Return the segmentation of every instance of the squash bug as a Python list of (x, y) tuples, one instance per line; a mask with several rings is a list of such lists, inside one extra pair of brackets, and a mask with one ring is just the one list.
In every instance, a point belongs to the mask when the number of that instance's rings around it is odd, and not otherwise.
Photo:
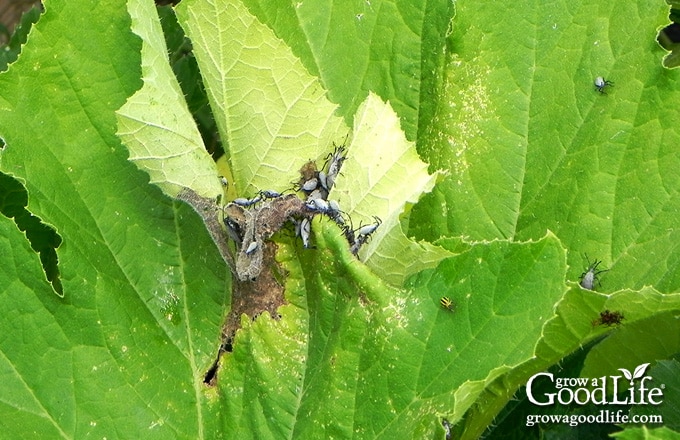
[(599, 284), (599, 280), (598, 275), (608, 271), (608, 269), (598, 270), (598, 266), (603, 261), (599, 260), (600, 261), (596, 260), (591, 264), (586, 255), (588, 266), (587, 271), (581, 274), (580, 282), (580, 286), (585, 289), (590, 290), (594, 290), (595, 283)]
[(609, 81), (600, 76), (599, 76), (594, 80), (594, 84), (595, 86), (597, 91), (601, 94), (606, 94), (605, 89), (605, 88), (609, 86), (613, 86), (614, 83), (611, 81)]

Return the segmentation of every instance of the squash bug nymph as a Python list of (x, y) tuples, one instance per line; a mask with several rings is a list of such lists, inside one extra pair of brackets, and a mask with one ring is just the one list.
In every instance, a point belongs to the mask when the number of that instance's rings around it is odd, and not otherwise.
[[(350, 250), (352, 254), (357, 255), (361, 247), (364, 244), (368, 242), (371, 236), (375, 231), (381, 224), (382, 222), (378, 216), (374, 216), (375, 223), (363, 226), (361, 226), (357, 229), (351, 232), (351, 236), (355, 236), (355, 241), (350, 245)], [(346, 238), (348, 235), (346, 232), (345, 234)]]
[(283, 194), (273, 190), (261, 190), (258, 195), (263, 199), (272, 199), (277, 198), (283, 196), (281, 195)]
[(599, 284), (599, 280), (598, 275), (608, 271), (608, 269), (598, 270), (598, 267), (602, 260), (596, 260), (591, 264), (586, 255), (588, 266), (587, 271), (581, 274), (580, 282), (580, 286), (585, 289), (590, 290), (594, 290), (595, 283)]
[(258, 247), (258, 242), (256, 241), (252, 241), (248, 246), (246, 250), (245, 249), (245, 254), (248, 255), (252, 254)]
[(258, 194), (257, 196), (251, 199), (243, 198), (237, 198), (231, 202), (242, 207), (249, 207), (258, 203), (262, 200), (262, 196)]
[(309, 192), (313, 191), (317, 188), (319, 180), (315, 177), (313, 177), (303, 182), (300, 186), (300, 190), (304, 192)]
[(343, 163), (346, 159), (344, 153), (346, 149), (344, 145), (336, 146), (335, 150), (327, 156), (327, 161), (330, 160), (330, 164), (328, 166), (328, 171), (325, 176), (325, 180), (322, 180), (322, 185), (326, 190), (330, 191), (339, 173)]
[(310, 244), (311, 224), (310, 220), (307, 218), (303, 218), (299, 224), (299, 235), (302, 239), (304, 248), (307, 249), (313, 248)]
[(609, 86), (613, 86), (614, 83), (611, 81), (609, 81), (600, 76), (599, 76), (595, 79), (594, 84), (595, 86), (597, 91), (601, 94), (606, 94), (605, 89), (605, 88)]
[(443, 296), (445, 297), (441, 297), (440, 301), (440, 305), (445, 309), (449, 311), (454, 311), (455, 307), (454, 303), (451, 301), (449, 297)]
[(446, 419), (442, 419), (442, 422), (441, 422), (445, 432), (445, 440), (451, 440), (452, 436), (452, 426), (450, 422)]

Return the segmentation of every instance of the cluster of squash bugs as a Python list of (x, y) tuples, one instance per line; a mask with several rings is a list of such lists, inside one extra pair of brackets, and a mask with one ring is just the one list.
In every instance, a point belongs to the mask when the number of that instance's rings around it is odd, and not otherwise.
[[(362, 245), (366, 243), (382, 222), (378, 217), (374, 216), (375, 222), (367, 225), (360, 225), (358, 229), (353, 228), (351, 220), (341, 209), (337, 201), (327, 199), (346, 158), (346, 149), (344, 145), (335, 146), (333, 153), (329, 153), (321, 170), (318, 170), (314, 161), (310, 161), (303, 166), (300, 171), (301, 177), (295, 185), (296, 190), (305, 194), (305, 205), (309, 211), (315, 214), (325, 215), (340, 227), (350, 246), (350, 250), (356, 257)], [(302, 240), (305, 248), (311, 247), (310, 240), (311, 226), (308, 220), (303, 219), (296, 226), (296, 233)]]
[(326, 161), (322, 170), (317, 170), (316, 164), (313, 160), (305, 164), (300, 171), (301, 175), (301, 179), (297, 182), (297, 190), (304, 193), (308, 201), (316, 199), (327, 200), (331, 190), (343, 164), (346, 159), (345, 153), (346, 149), (344, 145), (334, 146), (334, 151), (330, 153), (326, 156)]
[(254, 205), (264, 200), (277, 198), (282, 196), (283, 194), (273, 190), (260, 190), (256, 195), (256, 196), (250, 199), (244, 198), (236, 198), (231, 202), (235, 204), (244, 207), (249, 207)]
[(304, 248), (312, 248), (310, 239), (312, 218), (316, 215), (325, 215), (340, 227), (349, 243), (351, 252), (356, 256), (361, 246), (367, 242), (382, 222), (378, 217), (373, 217), (376, 222), (353, 229), (349, 217), (341, 211), (339, 204), (333, 200), (329, 200), (328, 196), (346, 158), (344, 145), (334, 147), (334, 151), (328, 154), (323, 170), (317, 170), (315, 161), (310, 161), (300, 169), (301, 177), (292, 189), (306, 195), (303, 200), (295, 194), (286, 194), (271, 190), (260, 190), (253, 198), (237, 198), (223, 207), (224, 216), (223, 221), (229, 238), (234, 242), (237, 253), (235, 268), (236, 275), (240, 281), (254, 280), (262, 270), (265, 241), (282, 228), (285, 223), (292, 222), (295, 226), (296, 236), (301, 237)]
[(308, 210), (303, 201), (293, 194), (286, 195), (272, 190), (258, 192), (256, 196), (250, 199), (236, 199), (224, 207), (224, 222), (228, 235), (235, 244), (237, 252), (235, 267), (237, 277), (241, 281), (254, 280), (262, 271), (265, 241), (282, 228), (287, 221), (309, 221), (313, 213)]

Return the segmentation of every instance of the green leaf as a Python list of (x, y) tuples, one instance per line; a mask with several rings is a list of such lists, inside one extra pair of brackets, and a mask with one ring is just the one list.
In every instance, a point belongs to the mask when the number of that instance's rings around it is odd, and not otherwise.
[[(412, 210), (408, 231), (423, 240), (462, 236), (473, 243), (496, 239), (527, 240), (539, 238), (551, 230), (569, 252), (565, 282), (576, 282), (584, 269), (586, 256), (603, 260), (602, 269), (609, 269), (595, 289), (613, 292), (627, 319), (657, 319), (657, 314), (678, 310), (677, 293), (680, 289), (677, 213), (680, 208), (680, 181), (677, 176), (680, 116), (675, 103), (680, 99), (678, 73), (661, 66), (662, 51), (653, 40), (659, 26), (666, 22), (667, 6), (652, 4), (623, 3), (613, 10), (606, 4), (553, 4), (536, 10), (528, 1), (507, 7), (494, 3), (479, 3), (457, 2), (446, 75), (430, 130), (419, 138), (420, 150), (433, 166), (450, 169), (450, 176)], [(483, 405), (466, 417), (466, 434), (473, 438), (482, 434), (495, 415), (530, 375), (551, 365), (591, 338), (592, 324), (602, 310), (603, 299), (587, 296), (572, 302), (570, 293), (560, 305), (578, 318), (579, 329), (553, 324), (546, 327), (546, 342), (538, 346), (537, 360), (498, 379), (494, 390), (482, 396)], [(647, 312), (635, 297), (659, 301), (662, 294), (667, 295), (665, 306)], [(600, 75), (614, 82), (605, 95), (596, 92), (592, 81)], [(441, 213), (444, 219), (432, 221), (433, 213)]]
[[(619, 326), (618, 330), (608, 337), (591, 351), (586, 360), (582, 373), (584, 377), (600, 377), (604, 375), (618, 375), (618, 368), (625, 368), (633, 371), (635, 367), (651, 360), (662, 359), (667, 359), (680, 352), (680, 328), (673, 313), (659, 314), (641, 321), (625, 322), (636, 318), (625, 312), (624, 325)], [(628, 352), (627, 347), (639, 347), (632, 353)]]
[[(595, 356), (600, 350), (612, 357), (603, 363), (601, 359), (596, 371), (586, 366), (581, 373), (581, 377), (596, 377), (617, 372), (617, 368), (626, 367), (634, 368), (645, 360), (655, 359), (655, 353), (644, 352), (646, 341), (639, 338), (639, 327), (646, 325), (645, 321), (662, 313), (680, 310), (680, 294), (662, 294), (651, 288), (635, 291), (628, 290), (606, 295), (575, 287), (567, 291), (557, 308), (557, 315), (545, 324), (542, 336), (535, 349), (535, 357), (497, 380), (479, 399), (481, 403), (467, 417), (465, 424), (465, 438), (474, 438), (484, 431), (494, 416), (508, 401), (516, 389), (525, 384), (528, 378), (539, 371), (543, 371), (580, 346), (601, 336), (613, 328), (600, 325), (596, 322), (603, 310), (621, 311), (625, 317), (620, 329), (615, 330), (626, 336), (616, 335), (616, 343), (597, 346), (591, 350), (591, 356)], [(630, 353), (630, 347), (636, 347), (641, 352), (637, 356), (612, 354), (611, 345), (615, 345), (621, 351), (621, 344), (626, 346), (626, 352)], [(671, 323), (667, 328), (672, 331), (678, 327)]]
[(279, 191), (290, 188), (299, 168), (310, 159), (319, 159), (324, 156), (332, 141), (344, 138), (348, 130), (339, 117), (335, 116), (336, 106), (329, 102), (319, 80), (310, 75), (295, 56), (267, 27), (257, 21), (240, 2), (221, 2), (205, 0), (184, 1), (176, 8), (178, 18), (194, 45), (194, 51), (200, 67), (208, 95), (230, 163), (235, 186), (239, 195), (251, 195), (262, 189), (273, 189)]
[(417, 243), (408, 239), (401, 229), (399, 218), (415, 204), (423, 193), (431, 191), (436, 181), (444, 173), (438, 172), (431, 175), (427, 173), (427, 164), (421, 161), (416, 152), (413, 143), (407, 141), (400, 127), (399, 119), (388, 103), (383, 103), (376, 95), (370, 94), (355, 116), (354, 135), (347, 151), (347, 159), (328, 197), (339, 202), (344, 212), (357, 224), (375, 223), (373, 216), (378, 216), (383, 222), (372, 236), (371, 241), (361, 249), (360, 257), (384, 279), (395, 285), (402, 285), (407, 276), (424, 269), (433, 267), (444, 258), (452, 254), (448, 251), (428, 243)]
[[(411, 226), (418, 237), (434, 239), (442, 235), (462, 235), (478, 240), (514, 237), (520, 240), (541, 237), (547, 229), (556, 233), (570, 250), (569, 265), (580, 266), (583, 253), (616, 263), (622, 274), (630, 275), (609, 286), (610, 290), (643, 285), (635, 274), (658, 271), (646, 279), (648, 283), (663, 276), (659, 261), (647, 262), (649, 254), (663, 258), (676, 252), (670, 244), (678, 241), (666, 227), (674, 221), (669, 214), (676, 211), (678, 183), (676, 172), (679, 117), (674, 105), (678, 98), (678, 74), (660, 66), (661, 49), (639, 43), (652, 39), (657, 27), (666, 21), (667, 7), (646, 3), (641, 11), (631, 2), (615, 10), (583, 4), (554, 5), (536, 10), (527, 2), (498, 10), (494, 3), (477, 4), (458, 2), (447, 75), (432, 130), (421, 139), (426, 156), (434, 166), (451, 170), (451, 175), (415, 213)], [(594, 91), (593, 81), (599, 75), (616, 83), (605, 96)], [(443, 206), (448, 219), (434, 230), (426, 220)], [(534, 11), (536, 20), (524, 20), (526, 11)], [(663, 291), (676, 289), (669, 284)]]
[[(55, 346), (69, 347), (61, 331), (41, 336), (41, 329), (56, 328), (54, 319), (36, 295), (41, 295), (48, 305), (56, 303), (49, 287), (44, 281), (40, 264), (25, 238), (17, 229), (14, 222), (0, 215), (0, 251), (6, 264), (0, 265), (0, 284), (2, 288), (2, 306), (4, 310), (4, 318), (0, 323), (0, 329), (4, 335), (14, 335), (19, 331), (25, 336), (32, 336), (33, 344), (26, 344), (15, 338), (4, 338), (1, 348), (3, 355), (0, 362), (0, 375), (3, 381), (2, 425), (7, 434), (24, 432), (25, 426), (30, 426), (42, 435), (57, 438), (65, 435), (64, 430), (69, 431), (68, 427), (60, 426), (65, 422), (72, 427), (74, 418), (63, 409), (72, 409), (74, 405), (73, 397), (57, 402), (55, 397), (72, 387), (66, 377), (57, 382), (52, 374), (42, 377), (36, 371), (34, 350), (42, 348), (43, 353), (50, 356), (49, 363), (62, 364), (62, 369), (72, 361), (67, 352), (56, 350)], [(56, 412), (60, 403), (63, 412)], [(28, 313), (32, 317), (28, 320), (24, 318)], [(56, 414), (61, 414), (61, 423)]]
[(654, 365), (646, 372), (645, 376), (649, 376), (653, 379), (646, 383), (648, 388), (659, 388), (663, 390), (663, 400), (660, 405), (651, 407), (637, 406), (631, 408), (631, 415), (639, 415), (662, 416), (664, 425), (677, 431), (680, 431), (680, 362), (676, 359), (671, 360), (663, 360)]
[(645, 426), (640, 427), (627, 427), (621, 432), (613, 435), (614, 438), (625, 440), (677, 440), (680, 434), (676, 431), (665, 427), (653, 428), (649, 428)]
[(419, 131), (427, 129), (434, 109), (441, 65), (445, 58), (443, 50), (453, 11), (454, 3), (444, 1), (407, 3), (382, 0), (360, 3), (349, 0), (337, 0), (333, 2), (291, 4), (258, 0), (244, 1), (251, 13), (270, 26), (278, 36), (288, 44), (310, 72), (319, 76), (327, 89), (332, 101), (338, 103), (340, 113), (349, 121), (369, 93), (374, 93), (390, 103), (402, 121), (402, 127), (408, 139), (416, 139)]
[[(553, 316), (553, 305), (565, 294), (561, 280), (565, 271), (564, 252), (558, 240), (552, 234), (535, 243), (513, 244), (497, 242), (472, 246), (471, 251), (460, 255), (465, 264), (458, 262), (450, 267), (440, 267), (434, 279), (449, 278), (448, 284), (430, 283), (431, 291), (448, 294), (451, 299), (460, 304), (462, 316), (458, 325), (472, 327), (462, 333), (471, 332), (471, 340), (466, 345), (464, 337), (455, 345), (461, 345), (471, 359), (461, 359), (461, 365), (449, 373), (468, 379), (455, 388), (458, 402), (448, 420), (454, 422), (465, 412), (483, 389), (491, 386), (492, 380), (508, 370), (532, 358), (534, 344), (542, 337), (544, 323)], [(479, 376), (476, 370), (482, 359), (486, 359), (489, 364), (488, 376)], [(444, 339), (461, 333), (444, 331)], [(497, 389), (489, 388), (489, 392), (496, 393)], [(461, 367), (470, 371), (458, 371)], [(472, 381), (475, 377), (484, 381)]]
[(53, 295), (35, 252), (13, 222), (0, 215), (0, 251), (4, 261), (0, 268), (0, 369), (4, 384), (0, 412), (4, 435), (11, 438), (215, 438), (217, 416), (221, 411), (202, 379), (215, 358), (230, 287), (225, 267), (199, 217), (183, 203), (171, 201), (148, 182), (148, 178), (127, 160), (127, 152), (115, 135), (115, 112), (140, 85), (140, 41), (129, 30), (131, 23), (123, 1), (105, 2), (93, 10), (89, 2), (52, 0), (33, 29), (19, 59), (0, 78), (0, 134), (7, 144), (0, 152), (0, 170), (23, 183), (29, 196), (26, 210), (53, 228), (63, 241), (57, 251), (64, 298)]
[(130, 159), (141, 169), (149, 173), (152, 183), (157, 184), (168, 196), (175, 197), (187, 187), (204, 198), (213, 199), (222, 195), (223, 191), (214, 162), (205, 149), (199, 132), (192, 118), (179, 85), (168, 63), (167, 49), (156, 10), (150, 2), (129, 1), (129, 9), (132, 20), (132, 30), (142, 38), (142, 74), (145, 85), (118, 110), (118, 135), (130, 151)]

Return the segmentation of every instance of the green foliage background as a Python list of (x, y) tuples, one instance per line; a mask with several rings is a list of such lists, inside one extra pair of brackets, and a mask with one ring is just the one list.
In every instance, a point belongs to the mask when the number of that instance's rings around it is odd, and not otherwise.
[[(324, 154), (354, 126), (370, 91), (389, 103), (402, 124), (384, 132), (413, 141), (431, 171), (446, 169), (449, 174), (401, 220), (402, 231), (415, 240), (426, 240), (445, 248), (401, 285), (379, 268), (403, 266), (396, 251), (382, 255), (368, 268), (351, 256), (336, 229), (318, 220), (314, 225), (317, 250), (309, 252), (282, 236), (277, 258), (288, 273), (280, 320), (263, 313), (254, 321), (244, 318), (231, 352), (222, 356), (216, 387), (205, 386), (202, 379), (214, 360), (230, 304), (231, 276), (198, 215), (183, 203), (169, 198), (185, 185), (212, 197), (222, 190), (202, 152), (202, 138), (191, 117), (195, 102), (186, 103), (164, 56), (165, 45), (154, 7), (147, 1), (109, 1), (92, 10), (88, 2), (52, 0), (30, 33), (19, 59), (0, 78), (0, 171), (17, 180), (2, 178), (2, 208), (21, 206), (55, 230), (61, 289), (48, 282), (28, 226), (19, 231), (17, 214), (0, 218), (0, 424), (9, 438), (443, 438), (442, 417), (449, 420), (463, 439), (481, 435), (530, 375), (549, 368), (586, 343), (596, 340), (583, 363), (584, 377), (595, 377), (678, 356), (680, 297), (678, 215), (680, 211), (678, 75), (660, 64), (665, 53), (655, 41), (657, 30), (668, 22), (669, 7), (661, 2), (576, 2), (536, 6), (534, 2), (443, 2), (339, 1), (325, 5), (184, 0), (177, 9), (178, 22), (190, 37), (238, 192), (246, 195), (270, 179), (294, 180), (297, 164)], [(585, 267), (584, 253), (609, 268), (596, 292), (580, 290), (577, 279)], [(603, 309), (618, 310), (627, 316), (621, 328), (609, 329), (592, 325)], [(381, 133), (373, 145), (367, 137), (354, 147), (378, 155), (393, 151)], [(677, 389), (677, 362), (663, 361), (667, 390)], [(592, 81), (598, 75), (616, 82), (606, 96), (595, 93)], [(441, 308), (438, 299), (446, 294), (457, 304), (455, 314)], [(395, 192), (412, 190), (412, 180), (393, 181)], [(678, 401), (669, 397), (658, 413), (671, 414)], [(273, 172), (251, 169), (269, 161), (280, 167)], [(521, 421), (496, 436), (524, 432)], [(656, 434), (663, 438), (680, 428), (670, 423)], [(400, 230), (397, 211), (390, 230)], [(361, 170), (346, 179), (360, 181)], [(11, 189), (18, 181), (27, 192)]]

